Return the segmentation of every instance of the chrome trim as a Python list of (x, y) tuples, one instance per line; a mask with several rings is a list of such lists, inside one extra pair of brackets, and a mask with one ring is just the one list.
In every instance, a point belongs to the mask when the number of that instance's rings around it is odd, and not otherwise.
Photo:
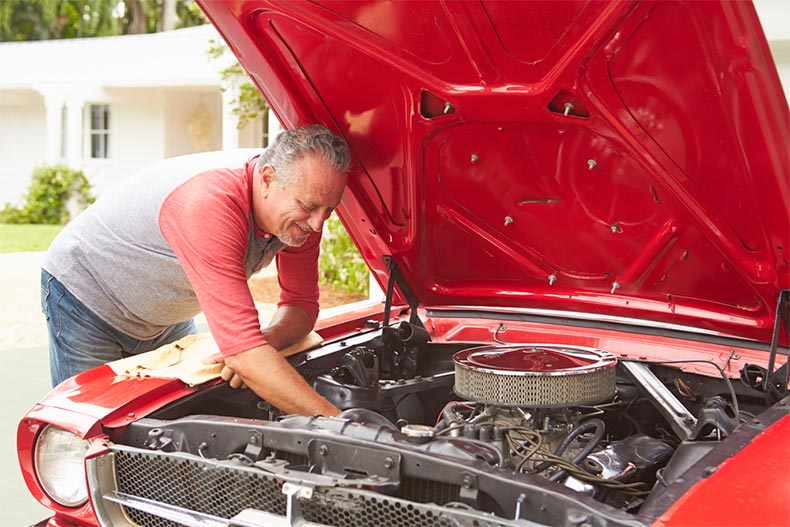
[[(104, 500), (120, 505), (124, 507), (131, 508), (145, 512), (159, 518), (176, 522), (186, 527), (226, 527), (228, 524), (228, 520), (211, 515), (188, 510), (183, 508), (147, 499), (133, 496), (116, 491), (112, 491), (103, 495)], [(258, 527), (250, 523), (248, 527)], [(248, 524), (238, 524), (247, 527)]]
[(115, 457), (114, 453), (111, 452), (85, 460), (89, 497), (99, 524), (103, 527), (123, 527), (136, 525), (128, 517), (121, 506), (104, 500), (104, 493), (117, 490)]

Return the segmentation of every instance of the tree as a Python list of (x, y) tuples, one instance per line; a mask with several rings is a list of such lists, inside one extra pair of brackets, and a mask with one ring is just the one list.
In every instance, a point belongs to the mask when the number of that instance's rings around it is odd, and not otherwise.
[(0, 5), (0, 41), (40, 40), (102, 36), (118, 34), (119, 23), (112, 13), (118, 4), (118, 0), (1, 0)]
[[(91, 37), (130, 34), (149, 33), (173, 28), (190, 27), (208, 22), (192, 0), (0, 0), (0, 41), (20, 41)], [(174, 13), (176, 17), (175, 23), (171, 20)]]
[(125, 34), (142, 34), (147, 33), (147, 22), (148, 22), (145, 9), (144, 9), (142, 0), (127, 0), (125, 4), (128, 10), (124, 12), (130, 16), (124, 18), (126, 31)]

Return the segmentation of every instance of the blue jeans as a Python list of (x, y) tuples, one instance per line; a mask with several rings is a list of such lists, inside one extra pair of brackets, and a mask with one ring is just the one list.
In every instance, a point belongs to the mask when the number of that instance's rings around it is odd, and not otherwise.
[(53, 387), (79, 373), (120, 358), (149, 351), (188, 335), (197, 332), (192, 319), (171, 326), (159, 336), (151, 340), (144, 341), (133, 338), (115, 329), (99, 318), (70, 293), (57, 279), (42, 269), (41, 280), (41, 306), (47, 321), (49, 339), (51, 379)]

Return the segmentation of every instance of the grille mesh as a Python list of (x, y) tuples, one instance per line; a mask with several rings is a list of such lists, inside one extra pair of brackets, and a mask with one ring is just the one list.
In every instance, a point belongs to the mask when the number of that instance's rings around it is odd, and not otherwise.
[[(315, 494), (311, 500), (301, 502), (305, 520), (321, 524), (342, 527), (452, 527), (459, 525), (458, 521), (448, 515), (441, 515), (427, 507), (381, 496), (366, 495), (336, 491)], [(499, 524), (479, 521), (475, 525), (485, 526), (489, 525), (494, 526)]]
[[(221, 467), (196, 460), (186, 460), (182, 458), (164, 456), (160, 453), (129, 452), (122, 450), (116, 450), (116, 474), (118, 490), (132, 495), (224, 518), (231, 518), (248, 507), (282, 515), (286, 513), (286, 499), (281, 490), (281, 484), (270, 476), (241, 468)], [(143, 527), (171, 527), (179, 525), (133, 509), (127, 509), (130, 518)]]

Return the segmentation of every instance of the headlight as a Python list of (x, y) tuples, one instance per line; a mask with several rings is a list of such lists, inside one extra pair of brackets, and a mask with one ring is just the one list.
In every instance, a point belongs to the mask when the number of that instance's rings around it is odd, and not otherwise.
[(90, 443), (67, 431), (52, 425), (46, 425), (42, 430), (37, 438), (34, 450), (35, 471), (40, 482), (46, 492), (55, 502), (68, 507), (75, 507), (84, 504), (88, 496), (83, 460), (88, 451)]

